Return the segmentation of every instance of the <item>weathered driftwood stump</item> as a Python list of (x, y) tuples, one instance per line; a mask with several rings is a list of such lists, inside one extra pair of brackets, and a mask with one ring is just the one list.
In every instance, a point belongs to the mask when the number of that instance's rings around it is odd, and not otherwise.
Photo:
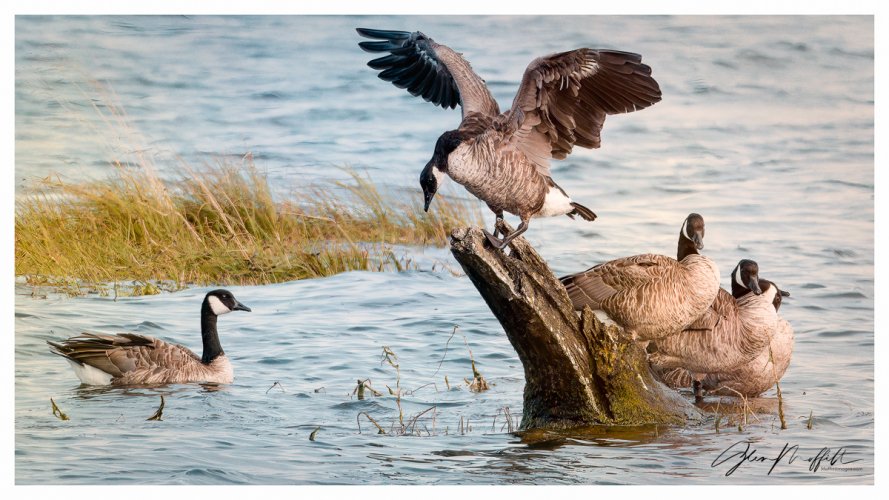
[(522, 429), (556, 429), (597, 424), (633, 425), (655, 423), (684, 423), (689, 419), (698, 419), (701, 415), (689, 401), (657, 380), (651, 372), (644, 350), (616, 326), (605, 326), (587, 307), (580, 316), (575, 312), (564, 288), (543, 260), (524, 238), (519, 237), (511, 243), (509, 252), (493, 250), (479, 228), (460, 228), (451, 233), (451, 251), (504, 328), (524, 367), (525, 381)]

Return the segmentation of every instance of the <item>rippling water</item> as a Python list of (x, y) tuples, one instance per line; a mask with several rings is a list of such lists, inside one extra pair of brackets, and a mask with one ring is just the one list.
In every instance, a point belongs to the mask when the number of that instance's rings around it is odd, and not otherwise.
[[(641, 52), (663, 88), (664, 101), (639, 113), (608, 118), (600, 151), (579, 150), (554, 166), (554, 177), (571, 195), (600, 215), (593, 224), (565, 219), (534, 220), (527, 235), (558, 274), (576, 271), (610, 258), (649, 251), (672, 254), (680, 221), (693, 210), (707, 218), (707, 253), (719, 263), (724, 278), (740, 258), (754, 258), (765, 276), (793, 293), (780, 310), (797, 332), (794, 359), (782, 383), (788, 426), (783, 432), (770, 412), (742, 428), (716, 428), (714, 421), (688, 428), (596, 429), (524, 440), (509, 433), (505, 414), (521, 415), (523, 371), (501, 328), (467, 279), (443, 269), (384, 274), (353, 272), (324, 279), (231, 289), (253, 311), (220, 318), (221, 342), (235, 365), (236, 383), (216, 391), (193, 384), (158, 388), (81, 389), (66, 363), (49, 353), (44, 342), (87, 331), (136, 331), (199, 348), (198, 311), (205, 288), (140, 298), (37, 296), (20, 282), (15, 289), (15, 429), (17, 484), (271, 483), (496, 484), (685, 483), (872, 483), (874, 470), (874, 308), (873, 17), (409, 17), (18, 17), (16, 21), (16, 193), (22, 197), (34, 181), (54, 173), (68, 180), (107, 176), (111, 159), (149, 158), (166, 175), (175, 174), (181, 159), (197, 163), (251, 152), (281, 190), (341, 174), (334, 167), (349, 164), (388, 186), (409, 188), (420, 197), (416, 179), (441, 131), (457, 126), (458, 111), (442, 111), (376, 78), (356, 44), (355, 26), (420, 30), (464, 53), (506, 108), (528, 61), (541, 54), (588, 45)], [(357, 379), (369, 378), (379, 391), (396, 385), (396, 371), (380, 360), (383, 345), (398, 355), (405, 420), (435, 407), (417, 420), (422, 436), (379, 435), (363, 411), (389, 430), (400, 418), (394, 397), (359, 400), (352, 394)], [(763, 463), (748, 463), (726, 478), (727, 465), (711, 466), (722, 450), (739, 441), (752, 441), (761, 455), (776, 456), (785, 444), (799, 445), (799, 459), (770, 473)], [(810, 471), (806, 461), (823, 447), (845, 448), (847, 465)], [(471, 375), (469, 350), (493, 389), (471, 394), (461, 380)], [(412, 250), (458, 271), (446, 250)], [(162, 394), (167, 398), (163, 422), (147, 422)], [(114, 106), (124, 111), (127, 124), (99, 119)], [(51, 396), (72, 420), (60, 421), (49, 412)]]

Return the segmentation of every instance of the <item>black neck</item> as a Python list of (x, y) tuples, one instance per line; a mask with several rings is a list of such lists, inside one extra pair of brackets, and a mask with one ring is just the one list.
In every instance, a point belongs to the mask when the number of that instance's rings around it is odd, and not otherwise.
[(220, 343), (217, 331), (217, 315), (213, 313), (208, 302), (205, 301), (202, 306), (201, 315), (201, 327), (203, 346), (202, 363), (208, 364), (220, 355), (225, 354)]
[(686, 256), (694, 254), (699, 254), (698, 250), (695, 245), (693, 241), (690, 240), (683, 235), (680, 235), (679, 237), (677, 253), (677, 260), (682, 261)]
[(735, 299), (739, 299), (747, 294), (753, 292), (746, 285), (744, 286), (740, 285), (737, 281), (739, 280), (744, 281), (743, 272), (736, 267), (731, 274), (731, 278), (732, 294)]

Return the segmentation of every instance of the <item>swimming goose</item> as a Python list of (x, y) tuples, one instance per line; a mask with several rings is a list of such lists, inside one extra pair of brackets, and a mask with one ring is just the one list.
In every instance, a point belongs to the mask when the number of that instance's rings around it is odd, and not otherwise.
[[(663, 365), (653, 363), (653, 368), (657, 371), (666, 371), (661, 378), (667, 385), (677, 388), (693, 386), (697, 397), (701, 397), (704, 390), (719, 394), (735, 396), (739, 394), (750, 397), (755, 397), (767, 390), (783, 377), (789, 365), (793, 346), (793, 330), (789, 323), (777, 314), (784, 297), (790, 296), (789, 292), (780, 289), (771, 281), (760, 278), (759, 283), (768, 289), (763, 295), (774, 295), (770, 301), (770, 306), (776, 314), (776, 323), (768, 342), (757, 351), (752, 359), (731, 368), (718, 369), (710, 373), (694, 373), (685, 367), (669, 369)], [(744, 298), (752, 298), (754, 294), (749, 294)], [(664, 342), (658, 342), (659, 350)]]
[(238, 302), (230, 291), (220, 289), (206, 293), (201, 310), (201, 328), (204, 354), (200, 357), (184, 346), (165, 342), (156, 338), (130, 333), (108, 335), (84, 333), (60, 343), (47, 341), (53, 353), (62, 356), (68, 361), (83, 384), (92, 385), (167, 384), (200, 382), (229, 384), (234, 380), (232, 367), (219, 342), (216, 325), (218, 316), (237, 310), (250, 312), (250, 308)]
[[(462, 121), (457, 129), (444, 132), (437, 141), (433, 155), (419, 176), (424, 195), (424, 211), (428, 209), (443, 177), (447, 175), (487, 204), (496, 216), (495, 233), (484, 232), (492, 245), (499, 249), (527, 230), (530, 218), (566, 215), (592, 221), (597, 217), (593, 211), (573, 201), (551, 178), (550, 159), (564, 159), (575, 147), (599, 148), (600, 134), (606, 115), (629, 112), (645, 108), (661, 100), (661, 92), (649, 66), (642, 64), (640, 55), (627, 52), (583, 48), (536, 58), (526, 69), (511, 108), (503, 114), (484, 82), (460, 54), (419, 32), (392, 31), (357, 28), (359, 35), (376, 40), (358, 44), (366, 52), (389, 54), (367, 63), (372, 69), (381, 70), (380, 78), (444, 108), (462, 107)], [(504, 211), (519, 216), (522, 223), (510, 234), (497, 238)]]
[(707, 257), (699, 254), (698, 250), (703, 248), (704, 220), (699, 214), (691, 213), (681, 225), (677, 253), (678, 261), (664, 255), (644, 254), (609, 261), (582, 272), (560, 278), (576, 310), (580, 310), (587, 306), (594, 310), (600, 310), (638, 340), (655, 340), (680, 331), (702, 315), (713, 303), (719, 289), (719, 272), (715, 263)]
[[(732, 369), (753, 359), (766, 347), (774, 334), (777, 322), (777, 314), (773, 302), (779, 291), (766, 280), (759, 281), (757, 262), (743, 258), (732, 272), (733, 294), (720, 288), (714, 301), (704, 314), (680, 332), (657, 341), (657, 352), (650, 354), (649, 363), (663, 369), (682, 367), (694, 373), (703, 374)], [(764, 283), (764, 288), (760, 288), (760, 283)]]

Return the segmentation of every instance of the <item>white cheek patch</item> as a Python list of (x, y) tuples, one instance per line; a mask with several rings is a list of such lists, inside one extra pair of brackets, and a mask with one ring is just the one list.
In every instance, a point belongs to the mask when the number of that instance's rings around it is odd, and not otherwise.
[(448, 177), (446, 174), (437, 167), (433, 167), (432, 172), (436, 180), (436, 190), (440, 189), (446, 181)]
[(733, 278), (736, 284), (737, 284), (743, 288), (748, 289), (747, 285), (742, 282), (740, 275), (741, 275), (741, 271), (740, 267), (736, 268), (736, 269), (733, 274)]
[(212, 295), (208, 297), (208, 301), (212, 310), (214, 314), (219, 315), (223, 315), (232, 311), (224, 304), (221, 301), (218, 297)]
[(691, 241), (694, 241), (688, 233), (689, 220), (687, 219), (686, 219), (683, 224), (682, 229), (682, 233), (685, 238)]

